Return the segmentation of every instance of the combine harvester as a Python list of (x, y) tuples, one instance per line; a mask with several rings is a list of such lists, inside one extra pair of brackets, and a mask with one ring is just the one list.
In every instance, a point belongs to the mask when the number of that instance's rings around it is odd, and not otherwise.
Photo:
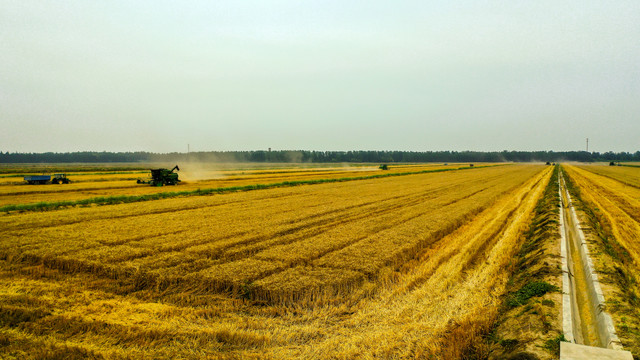
[(54, 174), (53, 177), (50, 175), (32, 175), (24, 176), (24, 180), (29, 184), (45, 184), (49, 183), (54, 184), (69, 184), (70, 180), (66, 176), (66, 174)]
[(173, 172), (176, 170), (180, 170), (177, 164), (173, 169), (169, 170), (164, 168), (150, 170), (151, 172), (151, 180), (146, 180), (138, 179), (137, 182), (139, 184), (148, 184), (153, 186), (176, 185), (181, 181), (178, 178), (178, 174)]

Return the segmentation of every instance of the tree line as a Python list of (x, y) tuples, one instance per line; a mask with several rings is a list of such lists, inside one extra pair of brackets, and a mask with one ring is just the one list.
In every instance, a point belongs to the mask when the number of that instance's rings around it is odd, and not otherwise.
[(553, 151), (503, 151), (499, 152), (457, 151), (428, 151), (424, 152), (404, 151), (314, 151), (302, 150), (298, 151), (284, 150), (278, 151), (256, 150), (254, 151), (221, 151), (177, 153), (127, 152), (72, 152), (58, 153), (54, 152), (36, 153), (18, 153), (0, 152), (0, 163), (118, 163), (153, 162), (253, 162), (296, 163), (302, 162), (309, 163), (344, 163), (353, 162), (382, 163), (405, 162), (417, 163), (426, 162), (529, 162), (534, 161), (551, 162), (572, 161), (587, 162), (610, 161), (640, 161), (640, 150), (634, 153), (624, 152), (607, 152), (603, 153), (580, 151), (557, 152)]

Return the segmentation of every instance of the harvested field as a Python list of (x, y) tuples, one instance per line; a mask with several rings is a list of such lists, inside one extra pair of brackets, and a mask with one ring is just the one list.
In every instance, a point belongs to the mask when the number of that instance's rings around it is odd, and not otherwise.
[(0, 295), (2, 310), (0, 352), (17, 356), (36, 347), (43, 357), (66, 353), (109, 358), (199, 358), (409, 358), (433, 356), (444, 359), (458, 358), (490, 327), (497, 316), (514, 257), (537, 204), (551, 176), (551, 166), (514, 165), (282, 188), (208, 196), (194, 196), (128, 204), (25, 213), (11, 213), (0, 216)]

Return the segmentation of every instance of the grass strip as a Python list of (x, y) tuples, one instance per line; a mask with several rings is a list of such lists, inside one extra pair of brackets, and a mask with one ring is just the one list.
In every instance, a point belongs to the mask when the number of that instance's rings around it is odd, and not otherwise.
[(197, 196), (270, 189), (274, 188), (321, 184), (374, 179), (410, 175), (482, 168), (507, 165), (508, 164), (500, 164), (496, 165), (491, 165), (442, 169), (434, 169), (411, 172), (388, 173), (355, 177), (349, 177), (329, 179), (320, 179), (293, 181), (287, 181), (275, 183), (263, 184), (256, 184), (240, 186), (202, 189), (172, 192), (166, 192), (142, 195), (120, 195), (104, 197), (97, 197), (85, 199), (68, 201), (46, 202), (42, 202), (30, 204), (23, 204), (7, 205), (0, 208), (0, 212), (5, 212), (18, 211), (22, 212), (37, 211), (47, 211), (76, 206), (108, 205), (139, 202), (180, 197)]
[(561, 290), (556, 286), (543, 281), (535, 281), (528, 283), (519, 290), (510, 296), (506, 303), (507, 307), (511, 308), (526, 304), (529, 299), (533, 297), (539, 297), (549, 292), (555, 292)]

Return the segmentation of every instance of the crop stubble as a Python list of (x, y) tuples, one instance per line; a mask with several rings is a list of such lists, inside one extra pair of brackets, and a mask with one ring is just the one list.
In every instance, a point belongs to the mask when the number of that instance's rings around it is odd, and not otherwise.
[[(400, 356), (441, 351), (445, 347), (440, 336), (453, 320), (459, 322), (472, 317), (489, 323), (508, 276), (506, 271), (524, 226), (551, 173), (538, 166), (513, 166), (461, 172), (430, 174), (212, 196), (164, 200), (99, 208), (74, 209), (0, 217), (2, 237), (0, 256), (5, 264), (4, 277), (44, 277), (13, 286), (3, 285), (0, 294), (5, 298), (17, 298), (27, 291), (38, 294), (21, 302), (40, 301), (56, 303), (47, 295), (66, 287), (65, 296), (72, 299), (62, 304), (59, 317), (44, 316), (55, 326), (76, 322), (91, 330), (98, 325), (84, 313), (97, 317), (114, 335), (104, 348), (60, 330), (74, 345), (110, 355), (126, 353), (133, 357), (157, 355), (172, 349), (186, 356), (198, 354), (251, 357), (324, 357), (331, 353), (351, 358), (396, 354)], [(131, 332), (131, 323), (123, 319), (135, 317), (144, 331), (157, 331), (158, 347), (153, 350), (141, 339), (122, 339), (122, 333)], [(99, 308), (83, 309), (96, 301), (79, 301), (74, 286), (84, 290), (85, 297), (96, 297), (112, 307), (124, 306), (107, 315)], [(44, 341), (31, 330), (12, 330), (4, 335), (30, 342)], [(91, 282), (110, 284), (114, 292), (98, 292)], [(19, 275), (6, 269), (8, 265), (29, 268)], [(145, 296), (160, 296), (162, 305), (145, 302)], [(110, 343), (128, 343), (124, 348), (108, 348)], [(256, 301), (269, 304), (261, 307), (250, 306)], [(167, 336), (174, 336), (174, 343), (163, 342)], [(198, 305), (199, 297), (206, 298), (206, 305)], [(44, 326), (36, 318), (34, 328)]]
[[(493, 200), (531, 176), (533, 169), (526, 167), (488, 170), (482, 172), (454, 173), (438, 176), (410, 176), (399, 179), (384, 179), (326, 186), (303, 187), (270, 191), (271, 196), (254, 201), (253, 194), (228, 195), (224, 197), (240, 197), (239, 201), (218, 206), (216, 197), (211, 197), (211, 205), (196, 209), (154, 214), (157, 202), (136, 206), (139, 214), (114, 220), (105, 218), (62, 225), (11, 231), (5, 235), (11, 249), (3, 249), (7, 256), (43, 261), (51, 266), (70, 271), (90, 271), (117, 278), (126, 278), (135, 273), (140, 286), (167, 286), (177, 282), (194, 290), (243, 292), (256, 300), (283, 301), (327, 290), (331, 293), (350, 289), (368, 279), (375, 279), (382, 268), (395, 265), (414, 256), (416, 252), (483, 209)], [(193, 200), (186, 198), (175, 200), (188, 209)], [(40, 216), (57, 216), (56, 212)], [(77, 211), (97, 212), (93, 209)]]
[[(94, 173), (87, 175), (80, 173), (68, 173), (72, 184), (58, 185), (28, 185), (19, 177), (0, 178), (0, 206), (6, 205), (25, 204), (42, 202), (69, 201), (106, 196), (131, 195), (143, 195), (169, 191), (190, 191), (202, 188), (218, 188), (249, 185), (254, 184), (264, 184), (288, 181), (296, 181), (320, 179), (332, 179), (380, 174), (380, 170), (375, 167), (342, 167), (306, 169), (302, 168), (293, 169), (251, 170), (191, 170), (188, 163), (179, 174), (183, 181), (179, 186), (163, 187), (154, 187), (136, 184), (135, 178), (148, 178), (149, 172), (144, 173), (126, 174)], [(393, 166), (383, 174), (390, 174), (404, 172), (415, 172), (419, 171), (453, 169), (463, 166), (459, 164), (439, 165), (415, 165)]]
[(594, 166), (587, 167), (565, 166), (567, 171), (587, 201), (595, 205), (600, 212), (609, 220), (613, 234), (621, 245), (625, 247), (633, 259), (636, 265), (640, 267), (640, 170), (635, 168), (621, 168), (609, 169), (608, 167)]

